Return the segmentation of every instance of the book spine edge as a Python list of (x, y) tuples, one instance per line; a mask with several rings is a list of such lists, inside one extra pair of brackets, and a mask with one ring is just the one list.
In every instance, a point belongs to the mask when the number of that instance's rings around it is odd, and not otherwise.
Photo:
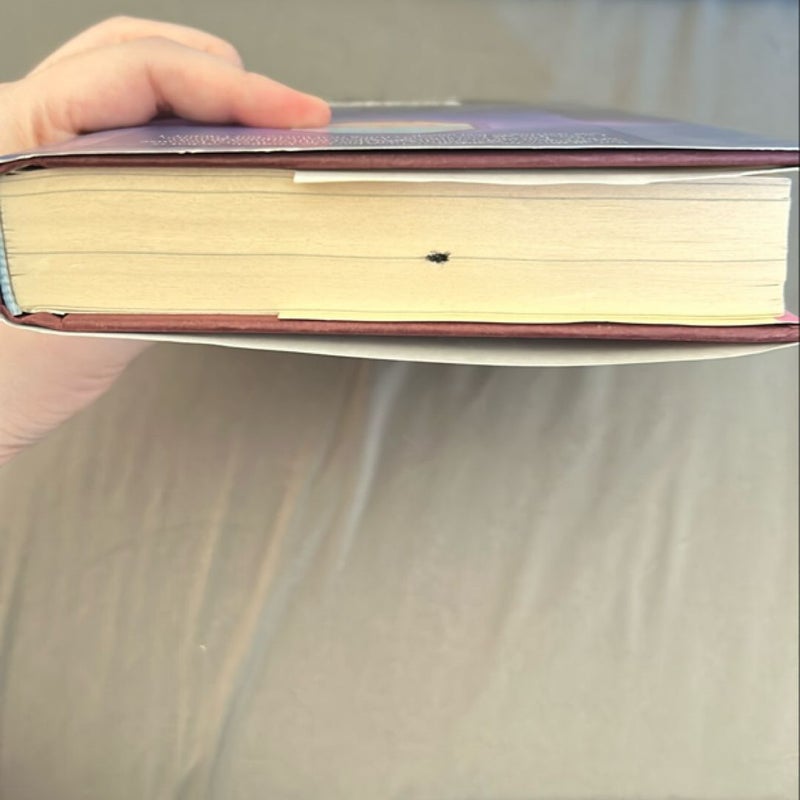
[(4, 228), (2, 216), (2, 208), (0, 208), (0, 298), (12, 316), (19, 316), (23, 313), (16, 301), (11, 284), (11, 279), (7, 256), (4, 233)]

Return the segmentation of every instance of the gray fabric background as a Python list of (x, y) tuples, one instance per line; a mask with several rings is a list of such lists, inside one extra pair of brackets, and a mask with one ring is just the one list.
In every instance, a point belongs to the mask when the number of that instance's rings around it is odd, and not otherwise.
[[(162, 345), (139, 360), (106, 398), (0, 472), (0, 799), (5, 800), (340, 800), (543, 800), (547, 798), (794, 798), (797, 793), (797, 351), (711, 363), (548, 370), (421, 365)], [(581, 102), (677, 116), (783, 136), (797, 136), (797, 3), (774, 0), (429, 0), (165, 2), (59, 4), (28, 0), (2, 9), (0, 80), (13, 79), (82, 26), (120, 11), (196, 24), (233, 40), (251, 67), (333, 99), (428, 99), (452, 97)]]

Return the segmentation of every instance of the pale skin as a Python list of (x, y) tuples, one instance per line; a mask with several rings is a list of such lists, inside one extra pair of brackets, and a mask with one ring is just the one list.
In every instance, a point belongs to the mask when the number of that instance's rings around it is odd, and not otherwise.
[[(118, 16), (89, 28), (58, 49), (21, 80), (0, 85), (0, 153), (10, 153), (68, 140), (79, 133), (142, 124), (164, 113), (209, 123), (229, 123), (269, 127), (313, 127), (327, 124), (331, 112), (326, 102), (245, 70), (236, 49), (230, 43), (195, 28), (148, 20)], [(101, 396), (148, 344), (133, 341), (55, 336), (0, 324), (0, 464), (4, 463)]]

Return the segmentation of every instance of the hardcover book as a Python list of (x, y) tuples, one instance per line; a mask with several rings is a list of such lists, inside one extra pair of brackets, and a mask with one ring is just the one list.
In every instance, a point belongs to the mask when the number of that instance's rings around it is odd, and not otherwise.
[(212, 127), (165, 119), (143, 127), (87, 134), (64, 145), (0, 157), (0, 289), (3, 315), (10, 323), (73, 332), (177, 334), (266, 334), (648, 341), (653, 342), (785, 343), (798, 341), (797, 320), (784, 306), (792, 171), (798, 166), (797, 145), (709, 127), (623, 114), (509, 106), (457, 104), (440, 106), (341, 106), (326, 129), (284, 130)]

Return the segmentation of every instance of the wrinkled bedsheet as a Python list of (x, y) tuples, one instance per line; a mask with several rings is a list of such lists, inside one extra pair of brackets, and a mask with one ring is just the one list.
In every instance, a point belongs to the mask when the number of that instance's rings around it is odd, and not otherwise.
[[(7, 800), (513, 800), (794, 798), (797, 787), (797, 350), (705, 363), (543, 369), (404, 363), (160, 344), (139, 360), (105, 399), (0, 472), (0, 799)], [(237, 42), (251, 67), (334, 98), (482, 97), (595, 103), (790, 136), (797, 132), (797, 4), (792, 2), (451, 0), (230, 3), (142, 1), (136, 13), (203, 26)], [(34, 0), (3, 9), (2, 78), (10, 80), (63, 39), (117, 4), (50, 5)]]

